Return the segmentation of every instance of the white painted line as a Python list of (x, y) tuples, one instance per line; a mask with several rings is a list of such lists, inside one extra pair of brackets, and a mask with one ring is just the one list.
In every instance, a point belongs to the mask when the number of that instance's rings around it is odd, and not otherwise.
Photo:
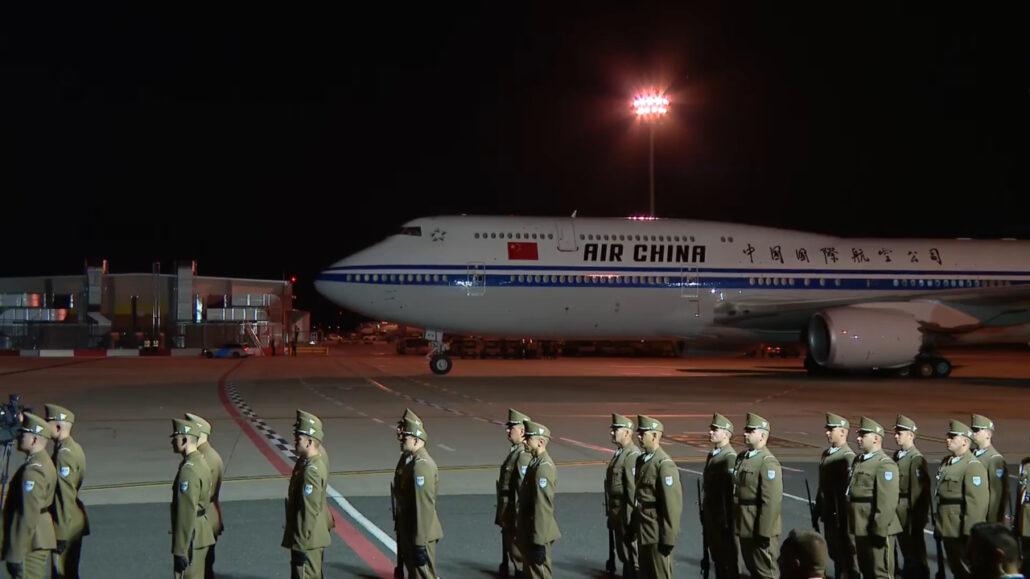
[(785, 466), (781, 465), (781, 468), (788, 471), (801, 473), (804, 472), (803, 470)]
[(371, 419), (376, 422), (381, 424), (385, 424), (381, 419), (372, 417), (374, 418)]
[(438, 443), (437, 446), (445, 450), (452, 452), (456, 452), (456, 449), (450, 447), (446, 445)]
[(337, 491), (331, 486), (327, 486), (327, 493), (336, 503), (343, 510), (392, 552), (396, 555), (397, 549), (396, 541), (384, 532), (353, 507), (342, 494)]
[(367, 414), (365, 412), (359, 411), (356, 413), (360, 415), (360, 416), (367, 417)]

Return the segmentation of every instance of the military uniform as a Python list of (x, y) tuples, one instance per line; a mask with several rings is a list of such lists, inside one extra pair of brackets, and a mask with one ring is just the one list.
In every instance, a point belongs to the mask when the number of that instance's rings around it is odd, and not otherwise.
[[(53, 519), (50, 512), (50, 507), (54, 500), (57, 483), (57, 474), (52, 460), (43, 449), (29, 455), (10, 480), (3, 506), (3, 525), (2, 558), (11, 572), (11, 565), (21, 565), (21, 575), (11, 575), (20, 579), (41, 579), (46, 576), (47, 556), (57, 545)], [(23, 412), (21, 432), (28, 432), (45, 439), (51, 439), (51, 428), (42, 418), (28, 412)]]
[[(987, 522), (1005, 523), (1007, 514), (1009, 497), (1008, 486), (1008, 467), (1004, 458), (992, 445), (985, 448), (979, 448), (973, 451), (974, 455), (984, 466), (988, 474), (990, 495), (987, 514)], [(995, 427), (993, 421), (986, 417), (974, 414), (971, 418), (971, 430), (985, 429), (994, 431)]]
[[(931, 492), (927, 461), (917, 448), (913, 447), (909, 451), (901, 450), (896, 451), (893, 458), (898, 467), (899, 499), (897, 514), (902, 530), (897, 536), (898, 543), (904, 562), (904, 578), (929, 579), (929, 570), (924, 530), (929, 520)], [(895, 430), (918, 431), (915, 422), (903, 415), (897, 415)]]
[(1022, 572), (1025, 577), (1030, 570), (1030, 556), (1026, 555), (1030, 552), (1030, 509), (1028, 505), (1030, 501), (1030, 457), (1025, 457), (1021, 463), (1019, 471), (1018, 494), (1017, 498), (1015, 530), (1021, 546), (1021, 550), (1024, 555), (1022, 565)]
[[(173, 483), (171, 507), (172, 551), (173, 557), (184, 558), (188, 565), (182, 573), (183, 579), (202, 579), (204, 575), (204, 563), (208, 548), (215, 543), (214, 535), (208, 512), (211, 482), (210, 468), (199, 451), (194, 450), (183, 458)], [(194, 423), (179, 419), (173, 419), (173, 432), (172, 437), (185, 435), (196, 436), (197, 432)]]
[[(623, 578), (635, 577), (639, 567), (637, 542), (629, 531), (629, 527), (635, 493), (636, 461), (643, 452), (631, 441), (625, 446), (617, 449), (607, 468), (604, 482), (607, 508), (606, 518), (608, 529), (613, 533), (615, 552), (618, 559), (623, 565)], [(633, 431), (633, 422), (624, 416), (612, 413), (611, 430), (623, 428)]]
[[(557, 481), (556, 468), (547, 451), (543, 450), (531, 460), (519, 490), (518, 497), (516, 527), (517, 539), (524, 558), (524, 575), (533, 579), (548, 579), (552, 576), (551, 555), (553, 543), (562, 536), (554, 515), (555, 506), (554, 501)], [(552, 434), (545, 426), (529, 421), (525, 421), (525, 437), (541, 436), (550, 439)]]
[[(678, 468), (662, 447), (658, 446), (652, 453), (642, 453), (636, 460), (636, 491), (631, 525), (640, 548), (640, 577), (661, 579), (673, 577), (673, 559), (671, 553), (678, 540), (683, 504), (683, 493)], [(645, 433), (651, 431), (664, 432), (664, 426), (659, 420), (642, 415), (637, 415), (637, 431)]]
[[(782, 528), (781, 512), (783, 494), (781, 465), (767, 447), (742, 452), (738, 455), (735, 468), (734, 515), (735, 532), (738, 538), (743, 562), (753, 578), (778, 578), (777, 561), (779, 550), (779, 538)], [(764, 430), (768, 432), (770, 427), (767, 420), (750, 412), (747, 416), (747, 429)]]
[[(816, 498), (816, 509), (823, 524), (823, 532), (827, 545), (828, 555), (834, 561), (835, 575), (839, 577), (846, 571), (854, 575), (852, 571), (857, 569), (857, 561), (855, 555), (854, 535), (849, 532), (847, 500), (846, 494), (851, 473), (851, 467), (857, 454), (845, 440), (844, 446), (827, 448), (821, 455), (819, 466), (819, 485)], [(849, 429), (850, 425), (846, 418), (832, 413), (826, 413), (826, 429), (840, 428)]]
[[(516, 538), (517, 503), (519, 489), (533, 456), (526, 449), (521, 441), (512, 445), (501, 465), (496, 487), (496, 505), (495, 524), (501, 527), (502, 541), (502, 550), (511, 561), (517, 577), (521, 575), (524, 567), (523, 557)], [(515, 409), (509, 409), (506, 427), (521, 425), (530, 418)]]
[[(296, 415), (295, 430), (302, 430), (306, 428), (315, 427), (324, 434), (324, 428), (321, 419), (314, 415), (301, 409), (296, 409)], [(319, 454), (311, 459), (314, 462), (319, 465), (320, 472), (324, 473), (327, 481), (331, 475), (329, 451), (322, 440), (319, 449)], [(325, 495), (325, 506), (322, 512), (323, 516), (323, 524), (329, 529), (330, 535), (335, 525), (335, 520), (332, 509), (330, 508), (328, 500), (328, 494)]]
[[(210, 438), (204, 442), (198, 445), (198, 451), (203, 456), (211, 471), (211, 482), (209, 503), (210, 507), (210, 519), (216, 543), (224, 530), (219, 497), (221, 484), (223, 480), (224, 464), (219, 454), (210, 443)], [(210, 437), (212, 431), (210, 422), (195, 414), (185, 413), (185, 418), (195, 424), (202, 434)], [(205, 565), (205, 579), (214, 579), (213, 565), (215, 561), (215, 553), (216, 545), (212, 545), (208, 550)]]
[[(436, 579), (435, 560), (437, 543), (444, 536), (437, 512), (438, 486), (438, 467), (424, 446), (410, 454), (411, 459), (403, 469), (397, 489), (397, 545), (409, 578)], [(423, 426), (406, 420), (401, 433), (427, 441), (427, 434)], [(419, 560), (421, 551), (424, 562)]]
[[(702, 475), (703, 483), (702, 509), (703, 517), (703, 532), (713, 563), (716, 579), (735, 579), (739, 577), (738, 554), (734, 529), (731, 516), (733, 512), (733, 479), (737, 453), (731, 443), (722, 447), (711, 450), (706, 457), (705, 467)], [(733, 423), (717, 412), (712, 419), (711, 428), (726, 430), (733, 434)]]
[[(312, 458), (298, 457), (291, 475), (286, 503), (286, 513), (284, 534), (281, 546), (291, 550), (291, 579), (321, 579), (324, 549), (330, 545), (331, 516), (327, 511), (327, 498), (328, 474), (322, 461)], [(316, 418), (296, 427), (296, 434), (308, 436), (320, 443), (324, 437), (321, 421)]]
[[(937, 483), (935, 502), (937, 532), (941, 536), (949, 567), (956, 578), (962, 579), (970, 576), (963, 553), (972, 525), (986, 520), (989, 498), (987, 471), (981, 462), (969, 451), (959, 456), (943, 458), (937, 474)], [(949, 435), (959, 435), (971, 439), (971, 429), (960, 422), (952, 420)]]
[[(895, 566), (894, 555), (894, 535), (902, 531), (897, 514), (899, 498), (899, 475), (896, 463), (880, 449), (859, 456), (855, 459), (847, 492), (849, 507), (849, 530), (855, 537), (856, 555), (861, 577), (865, 579), (893, 579)], [(882, 437), (884, 433), (882, 426), (869, 418), (863, 417), (860, 424), (859, 433), (875, 433)]]
[[(393, 480), (391, 484), (391, 500), (394, 528), (394, 536), (398, 536), (399, 528), (397, 515), (398, 511), (399, 497), (398, 493), (400, 488), (401, 478), (407, 465), (412, 459), (411, 454), (406, 452), (402, 449), (396, 465)], [(399, 443), (403, 438), (404, 425), (407, 420), (418, 426), (422, 426), (422, 421), (410, 408), (406, 408), (396, 427), (396, 432)], [(398, 550), (397, 557), (397, 564), (395, 568), (395, 574), (399, 573), (403, 573), (403, 554)]]
[[(58, 477), (54, 501), (51, 510), (54, 522), (56, 539), (62, 549), (53, 553), (51, 574), (54, 579), (75, 579), (79, 577), (78, 569), (81, 555), (82, 538), (90, 533), (88, 520), (84, 505), (78, 497), (85, 473), (85, 456), (81, 447), (70, 435), (59, 441), (55, 441), (52, 458)], [(70, 410), (53, 404), (45, 404), (46, 420), (74, 423), (76, 417)]]

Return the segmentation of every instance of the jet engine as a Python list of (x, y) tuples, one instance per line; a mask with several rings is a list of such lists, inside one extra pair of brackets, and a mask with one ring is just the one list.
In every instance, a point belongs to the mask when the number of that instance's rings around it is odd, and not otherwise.
[(842, 370), (852, 370), (878, 368), (897, 368), (911, 364), (919, 353), (923, 343), (923, 335), (915, 318), (910, 313), (894, 310), (859, 307), (830, 308), (814, 315), (809, 321), (807, 338), (810, 355), (815, 362), (824, 367)]

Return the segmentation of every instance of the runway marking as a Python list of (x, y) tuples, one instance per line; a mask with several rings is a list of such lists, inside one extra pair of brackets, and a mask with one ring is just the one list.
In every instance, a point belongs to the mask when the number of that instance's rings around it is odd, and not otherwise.
[(781, 465), (781, 468), (788, 471), (801, 473), (805, 472), (803, 470), (785, 466)]
[(382, 424), (386, 424), (381, 419), (373, 417), (372, 420), (376, 422)]
[[(295, 462), (297, 457), (289, 448), (287, 441), (281, 437), (259, 417), (240, 396), (234, 384), (227, 383), (228, 378), (245, 362), (241, 361), (222, 376), (218, 382), (218, 392), (223, 405), (241, 429), (280, 474), (289, 476), (293, 470), (289, 462)], [(394, 563), (380, 551), (341, 515), (335, 519), (334, 530), (357, 555), (376, 573), (383, 579), (392, 579)], [(327, 484), (327, 493), (341, 509), (387, 547), (392, 553), (396, 553), (396, 542), (354, 508), (344, 496)], [(335, 508), (329, 507), (336, 515), (340, 514)], [(280, 454), (276, 454), (273, 449), (278, 450)]]
[(452, 452), (456, 452), (456, 449), (450, 447), (446, 445), (438, 443), (437, 446), (445, 450)]

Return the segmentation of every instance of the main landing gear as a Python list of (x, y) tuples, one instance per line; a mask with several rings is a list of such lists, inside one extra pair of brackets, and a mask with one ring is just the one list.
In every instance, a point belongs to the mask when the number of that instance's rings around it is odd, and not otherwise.
[(930, 355), (921, 355), (909, 366), (899, 370), (899, 375), (906, 376), (911, 376), (919, 378), (927, 378), (936, 377), (940, 378), (947, 377), (952, 370), (952, 365), (948, 359), (942, 357)]
[(451, 359), (447, 354), (448, 346), (443, 340), (443, 331), (426, 330), (424, 335), (430, 346), (427, 357), (431, 371), (437, 375), (445, 375), (452, 369), (453, 363)]

